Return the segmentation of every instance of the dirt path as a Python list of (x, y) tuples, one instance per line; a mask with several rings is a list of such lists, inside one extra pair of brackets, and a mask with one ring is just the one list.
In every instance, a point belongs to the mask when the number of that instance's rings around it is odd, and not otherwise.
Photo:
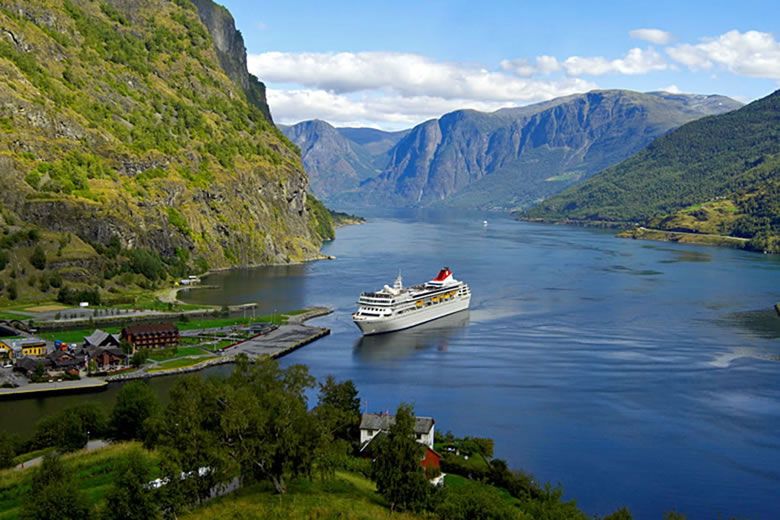
[[(101, 439), (89, 441), (85, 447), (80, 451), (86, 451), (101, 448), (108, 445), (106, 441)], [(35, 458), (18, 465), (14, 468), (18, 470), (38, 466), (42, 461), (44, 456), (40, 456)]]

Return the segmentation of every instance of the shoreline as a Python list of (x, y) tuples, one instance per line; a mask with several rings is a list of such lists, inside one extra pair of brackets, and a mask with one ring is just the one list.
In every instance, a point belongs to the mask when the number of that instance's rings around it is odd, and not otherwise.
[(623, 231), (614, 236), (618, 238), (626, 238), (691, 244), (723, 247), (751, 251), (746, 247), (749, 240), (744, 238), (721, 235), (652, 229), (640, 226), (633, 229)]
[[(86, 377), (76, 381), (58, 381), (50, 383), (32, 383), (13, 388), (0, 388), (0, 399), (21, 399), (39, 397), (45, 395), (64, 395), (72, 393), (88, 393), (107, 389), (110, 383), (120, 382), (164, 376), (176, 375), (199, 371), (217, 365), (234, 363), (237, 355), (241, 353), (247, 354), (251, 362), (266, 356), (277, 360), (331, 333), (329, 328), (304, 325), (306, 321), (331, 314), (334, 310), (324, 307), (309, 308), (304, 313), (287, 315), (289, 323), (266, 335), (259, 334), (233, 344), (198, 363), (188, 366), (175, 368), (154, 370), (154, 366), (117, 374), (91, 378)], [(184, 359), (189, 356), (184, 356), (176, 359)], [(253, 350), (260, 353), (254, 355)], [(259, 345), (252, 349), (255, 344)]]

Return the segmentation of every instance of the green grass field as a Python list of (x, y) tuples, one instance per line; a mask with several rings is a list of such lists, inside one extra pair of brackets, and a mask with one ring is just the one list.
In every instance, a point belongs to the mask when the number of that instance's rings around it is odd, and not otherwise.
[(158, 351), (152, 351), (148, 359), (155, 361), (162, 361), (189, 356), (199, 356), (204, 355), (204, 351), (196, 347), (179, 347), (174, 354), (173, 349), (166, 349)]
[(187, 367), (199, 364), (200, 363), (209, 359), (213, 359), (214, 356), (205, 355), (194, 358), (178, 358), (161, 363), (154, 369), (151, 369), (147, 372), (157, 372), (163, 370), (168, 370)]
[(390, 516), (388, 504), (376, 493), (374, 483), (358, 475), (337, 471), (335, 478), (329, 480), (299, 481), (290, 482), (288, 494), (284, 495), (275, 494), (270, 485), (263, 483), (250, 486), (230, 495), (213, 500), (204, 506), (180, 518), (184, 520), (242, 519), (268, 518), (273, 519), (319, 519), (374, 520), (392, 518), (398, 520), (416, 520), (424, 517), (409, 513), (394, 513)]
[[(101, 505), (112, 479), (112, 474), (114, 470), (130, 449), (140, 447), (140, 443), (118, 443), (100, 449), (89, 451), (80, 451), (64, 456), (63, 460), (67, 466), (69, 475), (78, 480), (81, 488), (87, 495), (89, 503), (93, 505)], [(20, 518), (23, 501), (30, 498), (30, 484), (34, 469), (30, 468), (22, 470), (8, 469), (0, 472), (0, 520), (15, 520)], [(160, 459), (156, 452), (144, 451), (155, 461)]]

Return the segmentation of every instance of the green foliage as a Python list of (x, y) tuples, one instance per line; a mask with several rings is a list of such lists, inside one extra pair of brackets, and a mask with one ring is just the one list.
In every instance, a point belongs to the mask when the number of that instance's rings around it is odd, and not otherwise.
[(442, 492), (434, 511), (443, 520), (469, 520), (477, 518), (487, 520), (515, 520), (524, 519), (531, 520), (530, 516), (524, 515), (505, 501), (497, 489), (487, 486), (474, 484), (456, 488), (446, 487)]
[(341, 440), (348, 446), (352, 446), (352, 451), (356, 451), (359, 447), (360, 402), (357, 389), (351, 379), (338, 384), (332, 376), (328, 376), (324, 383), (319, 383), (319, 394), (318, 405), (314, 408), (314, 412), (322, 423), (326, 432), (335, 440)]
[(315, 222), (315, 229), (318, 235), (324, 240), (331, 240), (335, 238), (335, 232), (330, 213), (324, 204), (312, 195), (307, 193), (306, 205)]
[(67, 286), (62, 286), (58, 292), (57, 299), (58, 302), (68, 305), (77, 305), (82, 302), (87, 302), (91, 305), (95, 305), (96, 306), (101, 304), (101, 299), (99, 291), (97, 288), (87, 289), (88, 288), (78, 289), (72, 289)]
[(616, 511), (603, 517), (603, 520), (633, 520), (633, 516), (630, 512), (626, 507), (622, 507)]
[(167, 275), (167, 271), (164, 263), (156, 252), (145, 248), (133, 248), (123, 252), (128, 259), (128, 267), (132, 272), (142, 274), (148, 279), (154, 281), (160, 279), (164, 279)]
[(14, 466), (14, 458), (16, 454), (16, 448), (15, 443), (11, 435), (4, 431), (0, 431), (0, 470)]
[(152, 480), (153, 470), (152, 463), (140, 449), (136, 448), (129, 452), (126, 459), (117, 469), (113, 477), (111, 486), (106, 495), (106, 504), (101, 516), (106, 520), (152, 520), (161, 517), (153, 496), (153, 491), (146, 486)]
[(30, 262), (36, 269), (41, 270), (45, 269), (47, 260), (46, 259), (46, 254), (40, 246), (36, 246), (33, 251), (30, 257)]
[(391, 510), (419, 510), (427, 505), (431, 487), (426, 478), (420, 463), (425, 448), (415, 440), (414, 429), (415, 420), (412, 407), (407, 404), (400, 404), (395, 416), (395, 423), (390, 428), (388, 435), (373, 442), (378, 442), (373, 477), (377, 485), (377, 490), (391, 505)]
[(173, 226), (181, 231), (182, 233), (189, 234), (190, 231), (187, 222), (180, 212), (174, 208), (170, 207), (167, 211), (169, 223)]
[(145, 421), (153, 417), (159, 412), (160, 406), (157, 395), (151, 387), (144, 381), (134, 381), (124, 385), (117, 396), (115, 404), (111, 414), (110, 427), (112, 438), (120, 440), (143, 439), (145, 434)]
[(8, 265), (9, 259), (9, 254), (7, 251), (0, 249), (0, 271), (2, 271)]
[(68, 408), (57, 414), (42, 418), (36, 425), (34, 436), (29, 442), (27, 448), (32, 449), (40, 449), (50, 447), (56, 447), (66, 452), (80, 449), (86, 444), (88, 437), (95, 438), (100, 438), (107, 434), (107, 420), (105, 410), (97, 403), (82, 403)]
[(92, 517), (92, 512), (88, 506), (86, 497), (80, 489), (77, 481), (74, 476), (68, 473), (59, 456), (49, 454), (44, 456), (42, 464), (34, 470), (31, 487), (31, 500), (25, 500), (21, 516), (23, 520), (49, 520), (55, 518), (62, 520), (87, 520)]
[(77, 151), (71, 151), (64, 157), (53, 162), (42, 162), (37, 165), (36, 173), (39, 177), (38, 185), (42, 179), (46, 179), (40, 187), (40, 191), (80, 195), (89, 198), (94, 198), (89, 185), (89, 179), (96, 179), (110, 176), (110, 169), (94, 154)]
[(695, 204), (721, 197), (733, 198), (741, 215), (734, 228), (725, 231), (745, 238), (780, 236), (780, 140), (780, 90), (736, 111), (691, 122), (656, 140), (643, 150), (621, 163), (607, 169), (588, 180), (545, 201), (525, 214), (528, 219), (602, 221), (625, 223), (637, 222), (644, 223), (655, 217), (660, 218)]
[(132, 354), (130, 363), (133, 367), (138, 368), (142, 366), (147, 361), (148, 357), (148, 351), (145, 349), (141, 349)]

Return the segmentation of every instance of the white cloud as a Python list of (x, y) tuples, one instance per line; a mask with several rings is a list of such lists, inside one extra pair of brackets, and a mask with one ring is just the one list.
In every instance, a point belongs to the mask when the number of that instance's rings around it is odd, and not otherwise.
[(500, 66), (503, 71), (510, 72), (521, 77), (532, 77), (536, 71), (536, 68), (530, 64), (528, 59), (522, 58), (517, 58), (510, 60), (503, 60), (500, 62)]
[(650, 47), (646, 49), (632, 48), (623, 58), (610, 61), (603, 57), (587, 57), (571, 56), (564, 61), (563, 65), (570, 76), (616, 74), (634, 75), (645, 74), (651, 71), (668, 69), (668, 65), (662, 56), (654, 48)]
[(284, 124), (291, 124), (310, 119), (322, 119), (338, 126), (374, 126), (387, 129), (399, 129), (408, 128), (429, 119), (440, 117), (446, 113), (461, 109), (471, 109), (487, 112), (491, 112), (505, 107), (518, 106), (515, 102), (490, 101), (456, 98), (449, 99), (429, 96), (402, 96), (390, 94), (371, 95), (341, 94), (315, 89), (301, 89), (287, 90), (267, 88), (267, 97), (275, 121)]
[(706, 70), (712, 67), (712, 63), (700, 49), (693, 45), (687, 44), (682, 44), (666, 49), (667, 54), (674, 60), (682, 64), (687, 66), (694, 71)]
[(536, 66), (537, 70), (540, 74), (547, 75), (558, 71), (562, 69), (562, 65), (555, 57), (551, 56), (544, 55), (536, 57)]
[(537, 101), (596, 88), (596, 84), (576, 78), (560, 78), (552, 80), (542, 80), (508, 74), (505, 70), (521, 65), (520, 61), (507, 61), (502, 63), (503, 71), (490, 71), (472, 64), (441, 62), (416, 54), (381, 52), (339, 53), (292, 53), (271, 52), (248, 56), (248, 70), (267, 83), (293, 84), (340, 94), (379, 91), (405, 97), (422, 97), (497, 102)]
[(670, 33), (659, 29), (643, 28), (629, 31), (629, 36), (634, 39), (644, 40), (659, 45), (665, 45), (675, 40), (675, 37)]
[(780, 79), (780, 43), (771, 34), (755, 31), (749, 31), (742, 33), (736, 30), (732, 30), (716, 38), (706, 40), (696, 45), (684, 44), (669, 48), (667, 52), (671, 58), (687, 66), (693, 71), (710, 68), (715, 64), (721, 65), (733, 73), (748, 76), (775, 79)]
[(660, 89), (662, 91), (674, 94), (680, 94), (683, 92), (676, 86), (678, 85), (670, 85)]

